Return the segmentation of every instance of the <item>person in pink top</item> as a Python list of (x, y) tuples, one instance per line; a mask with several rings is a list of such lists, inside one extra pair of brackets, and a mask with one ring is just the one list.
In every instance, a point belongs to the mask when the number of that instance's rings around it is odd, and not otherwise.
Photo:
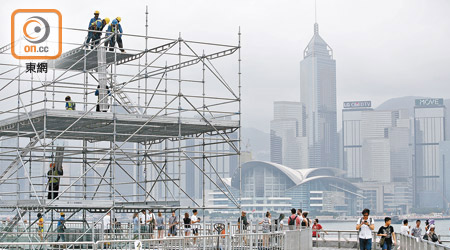
[(301, 217), (296, 214), (296, 210), (297, 209), (293, 208), (291, 210), (291, 216), (289, 216), (288, 220), (288, 224), (289, 230), (293, 230), (301, 228), (300, 227), (301, 222), (300, 218)]

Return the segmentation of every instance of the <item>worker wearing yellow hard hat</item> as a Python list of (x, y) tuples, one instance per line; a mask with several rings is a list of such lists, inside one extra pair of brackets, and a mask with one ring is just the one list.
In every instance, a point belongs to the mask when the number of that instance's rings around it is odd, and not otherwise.
[(117, 42), (121, 52), (125, 53), (125, 50), (123, 49), (122, 36), (123, 31), (120, 23), (121, 21), (121, 17), (116, 17), (111, 23), (108, 27), (107, 31), (106, 36), (110, 36), (113, 33), (117, 33), (117, 35), (113, 36), (110, 40), (105, 42), (105, 46), (109, 46), (109, 50), (112, 51), (114, 51), (115, 44), (117, 40)]
[[(90, 19), (88, 27), (88, 30), (95, 30), (91, 27), (94, 25), (96, 25), (96, 21), (100, 20), (101, 22), (101, 18), (99, 16), (100, 13), (97, 9), (94, 13), (94, 17)], [(90, 43), (92, 41), (90, 40), (95, 41), (97, 37), (95, 32), (88, 31), (88, 35), (85, 43), (86, 45)], [(91, 44), (91, 48), (93, 47)]]

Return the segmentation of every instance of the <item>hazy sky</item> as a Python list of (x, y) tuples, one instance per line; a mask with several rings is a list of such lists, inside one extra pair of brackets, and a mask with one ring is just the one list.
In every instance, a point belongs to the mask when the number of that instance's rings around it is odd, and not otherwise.
[[(272, 114), (273, 101), (282, 100), (299, 101), (299, 63), (302, 58), (302, 52), (313, 34), (314, 14), (314, 0), (293, 1), (239, 0), (208, 1), (192, 0), (173, 1), (169, 0), (153, 1), (14, 1), (2, 2), (0, 21), (3, 25), (0, 38), (0, 46), (10, 43), (10, 15), (17, 8), (57, 8), (63, 13), (63, 26), (81, 28), (85, 28), (93, 10), (97, 9), (111, 17), (121, 16), (125, 32), (144, 34), (145, 5), (149, 5), (150, 15), (150, 35), (169, 37), (176, 37), (179, 31), (188, 39), (230, 43), (236, 44), (238, 25), (242, 28), (243, 84), (243, 125), (268, 131)], [(337, 66), (338, 114), (344, 101), (357, 100), (372, 100), (375, 106), (392, 97), (415, 95), (449, 98), (450, 93), (450, 0), (317, 0), (319, 30), (322, 37), (333, 48)]]

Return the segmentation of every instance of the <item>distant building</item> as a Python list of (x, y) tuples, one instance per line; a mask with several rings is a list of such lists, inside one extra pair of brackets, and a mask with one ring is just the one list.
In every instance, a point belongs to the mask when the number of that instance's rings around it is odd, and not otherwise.
[(305, 109), (303, 103), (295, 102), (279, 101), (274, 103), (274, 118), (271, 122), (270, 143), (271, 161), (295, 169), (302, 169), (308, 167), (308, 149), (305, 125)]
[[(360, 211), (362, 195), (359, 188), (341, 177), (344, 173), (340, 170), (336, 168), (301, 169), (295, 170), (279, 164), (269, 162), (255, 161), (251, 161), (242, 165), (242, 182), (238, 173), (236, 171), (232, 178), (226, 178), (225, 182), (235, 197), (239, 197), (239, 188), (242, 184), (242, 208), (247, 211), (254, 211), (253, 213), (261, 218), (266, 211), (287, 214), (292, 207), (299, 208), (308, 211), (313, 211), (319, 213), (334, 213), (340, 215), (352, 215)], [(227, 206), (232, 207), (231, 203), (225, 199), (224, 195), (216, 191), (210, 201), (216, 206)]]
[[(442, 141), (439, 145), (439, 173), (440, 171), (439, 178), (439, 182), (441, 187), (437, 190), (436, 191), (441, 193), (442, 194), (442, 198), (441, 198), (444, 209), (449, 209), (450, 207), (450, 141)], [(441, 201), (437, 201), (438, 204)]]
[(305, 104), (306, 112), (306, 134), (308, 139), (309, 165), (312, 168), (329, 167), (338, 167), (338, 147), (337, 124), (336, 97), (336, 62), (333, 57), (333, 51), (323, 39), (319, 36), (318, 24), (314, 23), (314, 34), (303, 54), (304, 58), (300, 64), (300, 72), (301, 96), (300, 101)]
[(439, 191), (442, 187), (440, 180), (441, 171), (439, 165), (439, 143), (446, 140), (445, 122), (445, 118), (446, 109), (442, 99), (417, 99), (414, 107), (415, 161), (413, 172), (414, 180), (415, 206), (419, 208), (431, 208), (442, 207), (442, 192)]

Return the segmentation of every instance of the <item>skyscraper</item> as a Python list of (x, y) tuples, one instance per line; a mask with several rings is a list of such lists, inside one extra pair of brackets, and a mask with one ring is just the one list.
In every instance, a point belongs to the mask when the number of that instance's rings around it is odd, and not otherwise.
[(303, 54), (304, 58), (300, 64), (301, 102), (304, 103), (306, 110), (306, 133), (308, 140), (309, 162), (309, 167), (313, 168), (324, 167), (338, 167), (338, 147), (337, 124), (336, 95), (336, 63), (333, 57), (333, 52), (329, 45), (320, 37), (317, 22), (314, 25), (314, 34)]
[(443, 99), (416, 99), (414, 110), (415, 158), (415, 163), (413, 171), (414, 181), (415, 207), (442, 207), (442, 192), (440, 192), (441, 186), (439, 177), (442, 173), (439, 164), (439, 143), (445, 140), (445, 115), (446, 109), (444, 105)]
[(308, 168), (308, 161), (307, 144), (305, 126), (305, 111), (303, 103), (297, 102), (280, 101), (274, 103), (274, 120), (271, 121), (270, 143), (271, 155), (271, 161), (280, 164), (287, 166), (294, 169)]

